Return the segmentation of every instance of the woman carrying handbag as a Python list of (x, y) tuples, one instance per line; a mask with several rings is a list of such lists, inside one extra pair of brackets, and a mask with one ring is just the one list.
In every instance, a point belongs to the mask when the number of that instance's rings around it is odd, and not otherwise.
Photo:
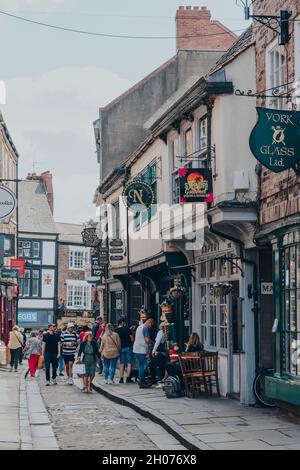
[(18, 370), (18, 366), (21, 358), (21, 354), (23, 349), (23, 337), (19, 330), (18, 326), (14, 326), (12, 331), (10, 332), (9, 336), (9, 340), (8, 347), (10, 351), (10, 358), (11, 356), (10, 365), (10, 371), (12, 372), (14, 367), (16, 373)]
[[(77, 359), (76, 364), (82, 364), (85, 366), (83, 371), (79, 373), (83, 375), (83, 392), (90, 393), (92, 390), (92, 382), (95, 376), (96, 370), (97, 361), (100, 357), (100, 354), (98, 350), (97, 343), (94, 339), (92, 332), (87, 332), (85, 335), (80, 347)], [(76, 365), (73, 371), (76, 372)]]
[(108, 384), (108, 378), (110, 377), (111, 384), (115, 384), (114, 380), (116, 369), (117, 362), (120, 355), (121, 347), (121, 342), (120, 338), (118, 334), (114, 332), (114, 328), (112, 324), (107, 324), (105, 329), (105, 333), (102, 338), (100, 349), (100, 353), (101, 353), (104, 360), (104, 366), (105, 384)]

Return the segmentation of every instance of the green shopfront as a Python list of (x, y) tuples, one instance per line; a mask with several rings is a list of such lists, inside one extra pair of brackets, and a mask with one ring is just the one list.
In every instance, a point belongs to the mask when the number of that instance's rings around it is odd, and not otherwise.
[(273, 377), (268, 377), (266, 384), (266, 391), (269, 396), (280, 402), (288, 403), (294, 405), (300, 406), (300, 224), (277, 232), (272, 241), (273, 249), (274, 300), (274, 359), (275, 369)]

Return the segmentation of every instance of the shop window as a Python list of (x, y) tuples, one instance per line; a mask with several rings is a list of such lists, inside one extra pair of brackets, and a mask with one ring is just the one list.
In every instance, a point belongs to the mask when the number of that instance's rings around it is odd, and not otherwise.
[(228, 296), (222, 296), (220, 299), (220, 347), (223, 349), (227, 349), (228, 345)]
[(201, 316), (200, 320), (201, 328), (201, 340), (203, 344), (206, 344), (207, 340), (207, 308), (206, 304), (207, 304), (206, 286), (202, 286), (200, 287), (201, 299), (201, 303), (200, 301), (201, 307), (200, 316)]
[(210, 294), (209, 318), (209, 343), (211, 347), (216, 347), (217, 345), (217, 311), (216, 298)]
[(213, 259), (209, 261), (209, 277), (212, 278), (216, 277), (216, 261), (217, 260)]

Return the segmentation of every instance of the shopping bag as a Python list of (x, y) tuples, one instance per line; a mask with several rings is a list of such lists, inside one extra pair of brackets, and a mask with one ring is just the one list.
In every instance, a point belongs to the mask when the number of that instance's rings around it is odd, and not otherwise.
[(38, 359), (38, 369), (42, 369), (43, 368), (43, 364), (44, 358), (41, 354)]
[(75, 363), (73, 366), (73, 372), (78, 375), (84, 375), (86, 372), (85, 364), (83, 364)]

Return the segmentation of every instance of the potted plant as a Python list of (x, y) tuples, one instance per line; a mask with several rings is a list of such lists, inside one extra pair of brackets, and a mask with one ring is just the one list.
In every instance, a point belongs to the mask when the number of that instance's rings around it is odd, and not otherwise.
[(186, 289), (181, 285), (177, 284), (172, 288), (170, 290), (170, 295), (174, 300), (179, 299), (183, 297), (185, 295), (186, 291)]
[(229, 294), (231, 291), (233, 287), (232, 284), (224, 282), (219, 282), (212, 285), (211, 294), (212, 295), (215, 297), (225, 296)]

